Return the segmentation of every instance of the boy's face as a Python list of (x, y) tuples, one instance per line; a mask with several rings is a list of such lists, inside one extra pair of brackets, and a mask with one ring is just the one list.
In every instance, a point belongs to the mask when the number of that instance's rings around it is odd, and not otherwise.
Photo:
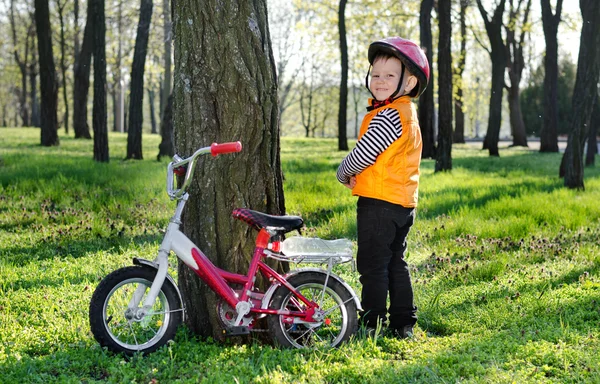
[[(381, 58), (376, 60), (373, 64), (371, 75), (370, 90), (377, 100), (382, 101), (387, 99), (395, 92), (398, 87), (403, 67), (401, 61), (396, 58), (383, 59)], [(402, 92), (399, 93), (401, 96)]]

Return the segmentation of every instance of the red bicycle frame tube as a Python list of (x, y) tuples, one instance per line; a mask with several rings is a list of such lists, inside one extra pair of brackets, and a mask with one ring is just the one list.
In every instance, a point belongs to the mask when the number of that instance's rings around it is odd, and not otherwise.
[[(268, 244), (270, 236), (266, 230), (262, 229), (257, 237), (255, 250), (251, 261), (247, 276), (242, 275), (225, 271), (215, 266), (200, 250), (193, 248), (191, 252), (193, 258), (198, 265), (198, 269), (193, 269), (200, 278), (219, 296), (224, 299), (231, 308), (236, 308), (237, 303), (241, 301), (247, 301), (250, 293), (254, 289), (255, 276), (258, 270), (271, 281), (275, 280), (290, 290), (301, 301), (308, 306), (308, 310), (303, 312), (294, 312), (271, 309), (252, 308), (250, 312), (265, 314), (281, 314), (290, 316), (301, 317), (308, 321), (312, 320), (313, 311), (318, 305), (304, 297), (279, 274), (260, 259), (265, 256), (264, 251)], [(242, 284), (244, 288), (241, 293), (240, 298), (227, 283)]]

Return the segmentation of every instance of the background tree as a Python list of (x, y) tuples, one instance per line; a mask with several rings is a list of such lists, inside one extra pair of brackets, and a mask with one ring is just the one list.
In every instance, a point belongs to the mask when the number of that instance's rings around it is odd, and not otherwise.
[(278, 102), (280, 121), (286, 110), (298, 102), (299, 86), (297, 83), (298, 77), (304, 65), (304, 59), (301, 54), (303, 48), (294, 35), (289, 32), (294, 30), (295, 26), (299, 19), (298, 11), (290, 3), (286, 3), (274, 5), (269, 8), (269, 28), (271, 32), (273, 51), (276, 62), (278, 89)]
[(452, 169), (452, 160), (451, 156), (452, 142), (452, 116), (453, 96), (452, 75), (451, 42), (452, 29), (451, 16), (451, 0), (438, 0), (438, 7), (439, 34), (438, 47), (439, 108), (438, 123), (439, 130), (435, 169), (436, 172), (443, 171), (448, 171)]
[(477, 0), (477, 4), (482, 17), (484, 21), (491, 48), (488, 52), (490, 56), (492, 65), (491, 92), (489, 102), (489, 111), (487, 132), (484, 141), (484, 149), (488, 149), (490, 156), (499, 156), (498, 145), (500, 131), (502, 119), (502, 97), (504, 85), (504, 75), (507, 62), (507, 54), (502, 35), (503, 17), (506, 0), (500, 0), (494, 11), (491, 20), (482, 4), (481, 0)]
[(59, 145), (57, 113), (58, 91), (58, 85), (53, 55), (48, 0), (35, 0), (35, 15), (39, 57), (40, 73), (40, 79), (42, 100), (41, 109), (42, 114), (41, 129), (41, 144), (44, 146), (52, 146)]
[[(432, 69), (428, 86), (419, 99), (418, 115), (423, 141), (423, 147), (422, 158), (435, 158), (434, 117), (434, 72)], [(424, 50), (429, 63), (433, 63), (433, 42), (431, 27), (431, 14), (434, 2), (433, 0), (422, 0), (420, 10), (420, 40), (421, 46)]]
[(144, 73), (153, 5), (153, 0), (141, 0), (139, 23), (138, 24), (131, 75), (131, 87), (129, 109), (128, 140), (126, 159), (143, 159), (142, 148), (143, 99), (144, 89)]
[(168, 104), (168, 99), (172, 92), (172, 30), (170, 0), (163, 0), (163, 22), (164, 44), (164, 53), (163, 57), (164, 65), (164, 71), (160, 109), (160, 116), (162, 117)]
[[(518, 19), (521, 13), (521, 7), (524, 0), (519, 0), (515, 9), (514, 0), (509, 0), (510, 9), (509, 24), (505, 27), (506, 33), (506, 45), (508, 61), (508, 71), (510, 84), (507, 88), (507, 97), (508, 101), (511, 127), (511, 131), (513, 139), (513, 146), (528, 146), (526, 132), (521, 110), (520, 97), (520, 84), (525, 63), (523, 50), (527, 31), (529, 30), (528, 21), (531, 4), (531, 0), (527, 0), (521, 23)], [(518, 39), (516, 36), (517, 32), (520, 28), (520, 35)]]
[(160, 162), (161, 156), (173, 157), (175, 153), (174, 151), (173, 134), (173, 95), (170, 95), (167, 100), (161, 122), (161, 142), (159, 145), (159, 152), (157, 158)]
[(94, 89), (93, 112), (94, 150), (94, 160), (101, 162), (109, 162), (109, 156), (107, 118), (107, 107), (106, 88), (107, 84), (106, 77), (106, 57), (105, 50), (106, 42), (105, 5), (104, 0), (89, 0), (94, 4), (92, 5), (94, 32), (93, 44), (94, 68)]
[(588, 135), (588, 129), (593, 107), (598, 91), (598, 82), (600, 74), (600, 2), (593, 0), (580, 0), (580, 7), (583, 19), (576, 79), (572, 102), (571, 127), (566, 149), (562, 159), (559, 176), (564, 178), (564, 185), (569, 188), (576, 189), (584, 189), (584, 173), (583, 148)]
[[(19, 113), (22, 122), (22, 126), (30, 126), (30, 120), (29, 109), (27, 101), (27, 91), (28, 87), (27, 82), (28, 76), (27, 72), (29, 65), (29, 59), (31, 47), (35, 34), (35, 24), (33, 18), (25, 22), (16, 11), (16, 0), (10, 0), (9, 20), (11, 27), (11, 32), (13, 44), (13, 51), (15, 62), (17, 63), (21, 76), (21, 86), (19, 90)], [(22, 54), (20, 50), (18, 28), (24, 24), (27, 25), (24, 49)], [(28, 10), (28, 16), (30, 15)]]
[(338, 150), (348, 150), (347, 135), (347, 110), (348, 88), (348, 51), (346, 35), (345, 12), (347, 0), (340, 0), (339, 6), (338, 17), (340, 43), (341, 61), (341, 76), (339, 92), (338, 130)]
[(88, 0), (86, 23), (84, 30), (82, 45), (75, 63), (75, 71), (73, 93), (73, 125), (75, 138), (91, 139), (91, 135), (89, 130), (89, 126), (87, 122), (87, 104), (89, 88), (89, 81), (94, 35), (93, 14), (90, 2)]
[(454, 70), (454, 79), (453, 83), (456, 90), (454, 102), (454, 112), (455, 122), (453, 140), (454, 143), (465, 143), (465, 138), (464, 134), (465, 128), (465, 115), (463, 109), (463, 75), (465, 68), (467, 52), (467, 36), (466, 13), (471, 1), (472, 0), (460, 0), (459, 22), (460, 28), (460, 48), (457, 60), (457, 64)]
[(558, 35), (558, 27), (561, 20), (562, 6), (563, 0), (556, 0), (556, 6), (554, 15), (552, 12), (550, 0), (541, 0), (542, 18), (546, 48), (544, 56), (544, 67), (545, 71), (544, 82), (543, 127), (540, 133), (540, 152), (558, 152), (558, 132), (557, 125), (559, 120), (558, 107)]
[(67, 47), (65, 17), (67, 1), (63, 1), (57, 0), (57, 5), (56, 3), (59, 18), (60, 28), (60, 68), (61, 72), (62, 94), (65, 111), (63, 119), (63, 125), (67, 135), (69, 132), (69, 102), (67, 90), (67, 55), (66, 51)]
[[(528, 85), (523, 88), (521, 95), (521, 106), (525, 123), (527, 134), (534, 136), (540, 136), (545, 122), (544, 111), (544, 106), (546, 94), (545, 89), (545, 76), (544, 71), (545, 63), (541, 63), (537, 68), (533, 68), (528, 77)], [(576, 63), (572, 62), (569, 54), (564, 51), (561, 55), (558, 72), (561, 74), (557, 82), (557, 90), (558, 96), (556, 110), (558, 117), (557, 125), (558, 135), (569, 135), (569, 124), (571, 109), (571, 102), (576, 75)]]
[(29, 78), (30, 86), (31, 116), (30, 125), (34, 127), (41, 127), (40, 104), (37, 94), (37, 88), (38, 82), (37, 82), (39, 59), (38, 61), (36, 46), (36, 41), (34, 38), (32, 41), (32, 57), (28, 69)]
[[(194, 0), (178, 0), (174, 5), (175, 61), (174, 106), (175, 141), (177, 153), (187, 157), (198, 148), (216, 142), (242, 140), (245, 149), (239, 154), (213, 158), (205, 157), (199, 160), (196, 175), (200, 176), (192, 184), (191, 196), (183, 220), (184, 231), (206, 254), (217, 266), (233, 272), (239, 272), (247, 268), (247, 257), (253, 250), (255, 233), (247, 225), (233, 219), (230, 214), (233, 207), (246, 207), (274, 214), (285, 213), (281, 173), (276, 80), (275, 68), (267, 21), (267, 8), (264, 0), (241, 2), (230, 0), (221, 1), (217, 11), (217, 4), (201, 4)], [(187, 324), (193, 332), (221, 338), (215, 312), (216, 297), (189, 268), (180, 266), (178, 278), (187, 311)]]

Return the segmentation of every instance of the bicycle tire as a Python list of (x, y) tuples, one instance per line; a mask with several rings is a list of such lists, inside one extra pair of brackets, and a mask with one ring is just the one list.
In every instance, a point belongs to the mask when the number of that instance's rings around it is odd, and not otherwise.
[(153, 352), (174, 338), (177, 328), (181, 324), (183, 316), (182, 307), (177, 290), (169, 280), (165, 280), (150, 313), (141, 319), (135, 319), (125, 313), (130, 299), (140, 283), (146, 287), (141, 303), (149, 291), (158, 270), (147, 266), (131, 266), (116, 270), (105, 277), (97, 287), (92, 296), (89, 312), (89, 320), (92, 333), (101, 346), (113, 352), (131, 355), (137, 352), (144, 354)]
[[(269, 329), (273, 338), (280, 347), (287, 348), (330, 347), (336, 347), (350, 338), (356, 331), (358, 326), (357, 309), (352, 293), (342, 284), (334, 278), (329, 278), (325, 288), (326, 274), (314, 272), (305, 272), (291, 277), (287, 280), (293, 287), (308, 299), (319, 304), (320, 309), (324, 310), (327, 315), (323, 321), (310, 323), (289, 323), (290, 318), (283, 315), (272, 315), (268, 316)], [(282, 285), (275, 292), (270, 307), (274, 309), (296, 311), (305, 309), (305, 305), (297, 300), (292, 292)]]

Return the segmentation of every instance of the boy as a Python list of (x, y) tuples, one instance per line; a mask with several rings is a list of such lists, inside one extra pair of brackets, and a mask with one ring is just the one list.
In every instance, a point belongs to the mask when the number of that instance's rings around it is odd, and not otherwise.
[(368, 58), (372, 68), (370, 85), (367, 73), (366, 85), (374, 98), (369, 100), (368, 114), (364, 117), (356, 146), (346, 157), (338, 168), (337, 177), (340, 182), (352, 190), (353, 195), (359, 196), (357, 207), (358, 244), (357, 265), (362, 286), (362, 308), (360, 323), (370, 330), (385, 322), (387, 316), (386, 303), (388, 292), (390, 297), (389, 318), (389, 328), (395, 336), (403, 338), (412, 336), (413, 327), (417, 320), (409, 271), (404, 256), (407, 235), (414, 221), (418, 195), (419, 171), (422, 147), (421, 135), (416, 110), (410, 98), (418, 97), (425, 89), (429, 80), (429, 64), (423, 51), (414, 42), (398, 37), (391, 37), (374, 42), (369, 47)]

